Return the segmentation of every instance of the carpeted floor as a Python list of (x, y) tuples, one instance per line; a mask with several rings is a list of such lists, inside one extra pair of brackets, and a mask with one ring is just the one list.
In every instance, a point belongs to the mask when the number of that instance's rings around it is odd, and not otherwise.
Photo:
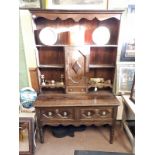
[(130, 143), (123, 129), (120, 125), (117, 125), (114, 139), (114, 143), (112, 144), (109, 143), (109, 128), (107, 127), (86, 127), (88, 128), (84, 131), (80, 132), (75, 132), (75, 136), (73, 137), (67, 136), (63, 138), (57, 138), (52, 135), (51, 128), (46, 126), (45, 130), (44, 135), (44, 141), (45, 141), (42, 145), (37, 138), (36, 143), (36, 147), (35, 154), (33, 155), (74, 155), (74, 151), (77, 150), (90, 150), (112, 152), (119, 152), (130, 153), (132, 152), (132, 148)]
[(134, 155), (130, 153), (124, 153), (112, 152), (98, 151), (94, 151), (80, 150), (75, 150), (74, 155)]

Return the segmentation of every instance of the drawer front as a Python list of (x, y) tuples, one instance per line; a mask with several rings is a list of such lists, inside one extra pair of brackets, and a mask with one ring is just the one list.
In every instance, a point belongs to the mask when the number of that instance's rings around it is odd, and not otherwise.
[(85, 107), (84, 108), (80, 108), (79, 110), (79, 114), (80, 118), (78, 119), (83, 120), (101, 120), (108, 119), (112, 119), (113, 113), (113, 108), (111, 107), (93, 107), (89, 108)]
[(52, 120), (73, 120), (74, 118), (74, 109), (69, 107), (69, 108), (64, 107), (66, 108), (61, 107), (63, 108), (58, 107), (60, 108), (42, 108), (40, 111), (40, 117), (41, 119)]
[(78, 87), (73, 86), (75, 87), (69, 86), (71, 87), (67, 87), (66, 92), (69, 93), (86, 93), (87, 92), (87, 88), (85, 87), (76, 86)]

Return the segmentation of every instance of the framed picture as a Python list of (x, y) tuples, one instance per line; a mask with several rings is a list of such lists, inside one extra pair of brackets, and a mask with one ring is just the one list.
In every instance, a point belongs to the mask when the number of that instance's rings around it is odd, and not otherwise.
[(128, 5), (128, 1), (126, 0), (108, 0), (108, 10), (123, 10), (127, 9)]
[(25, 154), (29, 155), (33, 154), (34, 150), (34, 122), (33, 118), (29, 117), (20, 117), (19, 120), (19, 154), (21, 155), (25, 155)]
[(19, 7), (22, 8), (41, 8), (41, 0), (19, 0)]
[(135, 75), (134, 78), (131, 90), (130, 99), (131, 101), (135, 103)]
[(109, 0), (88, 0), (90, 1), (86, 0), (48, 0), (48, 2), (44, 5), (46, 5), (45, 8), (52, 9), (63, 9), (76, 10), (80, 9), (78, 10), (106, 10), (107, 8), (107, 3), (108, 5), (107, 1)]
[(135, 9), (135, 5), (128, 5), (128, 9), (127, 13), (126, 22), (125, 30), (124, 31), (126, 35), (124, 37), (125, 42), (123, 43), (121, 53), (120, 61), (135, 61), (135, 38), (134, 23)]
[(117, 95), (126, 94), (130, 94), (131, 92), (131, 90), (133, 82), (135, 71), (135, 66), (131, 64), (130, 65), (128, 64), (124, 64), (122, 65), (118, 65), (117, 68), (117, 78), (116, 82), (117, 80), (116, 87), (116, 93)]

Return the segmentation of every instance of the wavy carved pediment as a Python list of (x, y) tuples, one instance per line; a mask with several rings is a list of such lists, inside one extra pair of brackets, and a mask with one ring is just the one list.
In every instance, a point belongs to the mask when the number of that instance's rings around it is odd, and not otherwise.
[(95, 19), (95, 18), (100, 21), (105, 20), (111, 18), (115, 18), (119, 20), (120, 20), (120, 15), (122, 15), (114, 12), (108, 13), (110, 12), (83, 12), (79, 11), (78, 13), (78, 11), (74, 12), (66, 12), (58, 11), (60, 12), (52, 11), (31, 11), (33, 14), (33, 18), (43, 17), (44, 18), (50, 20), (57, 20), (55, 19), (60, 18), (62, 20), (66, 20), (71, 18), (72, 19), (76, 22), (78, 22), (82, 19), (85, 18), (83, 19), (91, 20)]

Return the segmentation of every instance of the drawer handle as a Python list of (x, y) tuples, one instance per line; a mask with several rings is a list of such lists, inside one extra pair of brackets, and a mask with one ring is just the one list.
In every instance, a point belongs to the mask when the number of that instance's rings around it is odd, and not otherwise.
[(51, 116), (54, 114), (52, 112), (48, 112), (48, 115)]
[(63, 113), (64, 118), (65, 117), (69, 114), (65, 111)]
[(84, 118), (91, 118), (93, 114), (94, 113), (90, 111), (86, 111), (88, 112), (82, 113), (82, 114)]
[(107, 114), (106, 111), (103, 111), (102, 114), (104, 116)]
[(55, 112), (58, 113), (59, 113), (59, 109), (56, 109)]
[(45, 114), (42, 115), (47, 118), (51, 118), (53, 116), (50, 116), (50, 117)]
[(68, 113), (65, 111), (61, 113), (56, 114), (61, 118), (67, 118), (68, 117)]
[(91, 116), (91, 112), (89, 110), (87, 113), (87, 116)]

